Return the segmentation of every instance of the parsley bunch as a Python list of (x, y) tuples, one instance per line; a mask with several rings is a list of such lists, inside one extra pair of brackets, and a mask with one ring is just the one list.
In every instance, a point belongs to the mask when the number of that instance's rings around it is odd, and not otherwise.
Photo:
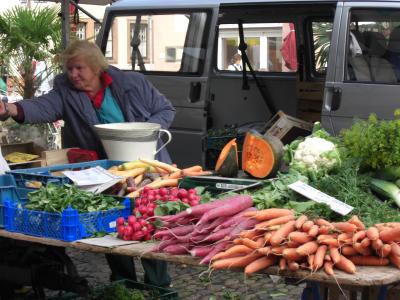
[(382, 169), (391, 166), (400, 166), (400, 110), (396, 110), (394, 114), (395, 119), (391, 120), (379, 120), (375, 114), (371, 114), (367, 120), (356, 120), (352, 126), (348, 129), (343, 130), (341, 133), (343, 140), (343, 142), (350, 156), (360, 158), (362, 162), (363, 166), (375, 169)]

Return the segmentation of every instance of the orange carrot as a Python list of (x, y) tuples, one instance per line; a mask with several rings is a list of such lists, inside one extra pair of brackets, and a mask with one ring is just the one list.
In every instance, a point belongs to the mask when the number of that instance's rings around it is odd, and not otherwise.
[(319, 232), (319, 226), (314, 224), (310, 229), (308, 232), (308, 235), (312, 237), (316, 237)]
[(371, 242), (366, 236), (361, 242), (361, 246), (364, 248), (366, 248), (370, 246)]
[(331, 238), (329, 239), (324, 239), (319, 242), (321, 244), (327, 245), (331, 247), (339, 247), (340, 245), (339, 240), (338, 242), (337, 238)]
[(356, 251), (365, 256), (368, 256), (372, 254), (372, 253), (370, 249), (371, 248), (363, 248), (361, 244), (361, 243), (358, 242), (353, 244), (353, 247)]
[(304, 232), (308, 232), (314, 224), (314, 222), (310, 220), (309, 220), (305, 222), (304, 223), (302, 227), (302, 229)]
[(324, 235), (319, 235), (317, 238), (317, 242), (320, 243), (325, 240), (336, 239), (338, 238), (338, 235), (336, 234), (322, 234)]
[(333, 263), (329, 261), (325, 261), (324, 264), (324, 270), (326, 274), (330, 275), (334, 275), (333, 267)]
[(307, 263), (310, 270), (313, 270), (314, 262), (315, 258), (315, 254), (314, 254), (307, 256)]
[(282, 255), (282, 254), (284, 250), (285, 248), (286, 250), (286, 246), (275, 246), (277, 247), (272, 247), (271, 249), (271, 253), (275, 255)]
[(343, 242), (349, 239), (352, 239), (353, 235), (354, 234), (348, 233), (342, 233), (338, 235), (337, 238), (339, 242)]
[(353, 274), (356, 272), (356, 267), (353, 262), (345, 257), (346, 256), (341, 255), (339, 260), (335, 265), (337, 268), (348, 273)]
[(244, 255), (248, 254), (254, 251), (254, 250), (244, 245), (235, 245), (222, 252), (218, 253), (212, 257), (212, 261), (220, 259), (223, 259), (237, 256)]
[(282, 271), (286, 270), (287, 264), (287, 262), (285, 258), (280, 258), (279, 263), (279, 270)]
[(305, 215), (301, 215), (301, 216), (297, 218), (295, 225), (295, 226), (297, 229), (301, 229), (303, 225), (308, 219), (309, 218)]
[(389, 256), (389, 258), (390, 262), (398, 268), (400, 269), (400, 256), (397, 255), (393, 253), (392, 252)]
[(294, 261), (290, 261), (289, 260), (288, 265), (289, 270), (294, 271), (300, 270), (299, 269), (300, 267), (298, 263)]
[(257, 212), (254, 217), (259, 221), (265, 221), (274, 219), (289, 215), (294, 215), (292, 210), (276, 208), (272, 208), (270, 209), (265, 209)]
[(357, 229), (356, 225), (352, 224), (348, 222), (335, 222), (337, 223), (332, 223), (332, 224), (335, 228), (336, 229), (342, 232), (347, 232), (351, 233), (356, 231)]
[(252, 210), (254, 211), (249, 211), (244, 213), (243, 215), (246, 217), (253, 217), (260, 211), (254, 210), (256, 211)]
[(379, 239), (379, 231), (376, 227), (372, 226), (373, 227), (369, 227), (366, 232), (367, 237), (372, 241), (374, 241), (378, 239)]
[(364, 231), (359, 231), (355, 233), (354, 234), (352, 238), (352, 243), (354, 244), (358, 242), (360, 240), (364, 239), (366, 235), (366, 231), (362, 230)]
[(319, 235), (324, 234), (329, 234), (331, 233), (333, 229), (331, 227), (324, 225), (320, 226), (319, 227), (319, 231), (318, 233)]
[(292, 241), (301, 244), (303, 244), (312, 240), (313, 240), (313, 237), (309, 236), (307, 232), (293, 231), (288, 236), (289, 241)]
[[(260, 223), (255, 226), (256, 229), (265, 229), (271, 226), (280, 225), (284, 224), (294, 219), (295, 218), (293, 214), (288, 214), (290, 215), (285, 215), (281, 217), (279, 217), (265, 221), (264, 221)], [(257, 219), (257, 216), (256, 217)]]
[(289, 234), (295, 230), (295, 221), (293, 220), (285, 224), (280, 227), (277, 231), (273, 233), (272, 237), (270, 239), (270, 243), (272, 246), (276, 246), (280, 245)]
[(203, 170), (195, 172), (196, 171), (187, 171), (183, 170), (181, 171), (181, 175), (182, 177), (197, 176), (209, 176), (213, 175), (213, 172), (211, 171), (203, 171)]
[(346, 257), (360, 254), (351, 246), (343, 246), (341, 249), (341, 251), (342, 255), (346, 256)]
[(379, 239), (375, 240), (374, 239), (371, 243), (371, 247), (376, 251), (379, 251), (383, 246), (383, 242)]
[(299, 247), (302, 243), (298, 243), (293, 241), (288, 241), (286, 244), (287, 247), (290, 248), (295, 248)]
[(317, 251), (318, 247), (318, 243), (314, 241), (310, 241), (302, 245), (296, 249), (296, 253), (302, 256), (307, 256), (313, 254)]
[(358, 230), (365, 230), (365, 226), (363, 222), (355, 215), (351, 217), (348, 222), (356, 226)]
[(341, 257), (340, 253), (339, 252), (338, 248), (334, 247), (331, 247), (329, 250), (330, 255), (332, 260), (334, 264), (337, 264), (339, 261)]
[(385, 258), (382, 258), (374, 256), (363, 256), (360, 255), (356, 256), (352, 256), (349, 258), (355, 265), (370, 266), (385, 266), (389, 264), (389, 259)]
[(271, 246), (267, 246), (265, 247), (264, 247), (256, 249), (256, 251), (260, 254), (267, 256), (271, 254), (272, 253), (271, 250), (272, 249)]
[(245, 267), (244, 272), (247, 275), (249, 275), (266, 268), (276, 263), (277, 258), (273, 256), (264, 256), (253, 261)]
[(203, 171), (203, 170), (202, 166), (198, 165), (195, 165), (182, 169), (182, 171), (193, 172), (198, 172)]
[(325, 255), (328, 249), (326, 245), (322, 245), (320, 246), (319, 246), (315, 254), (314, 260), (313, 264), (312, 269), (316, 271), (317, 270), (323, 266), (324, 262)]
[(331, 224), (333, 223), (328, 222), (328, 221), (321, 218), (320, 218), (315, 220), (315, 224), (317, 224), (319, 226), (326, 226), (332, 229), (335, 227)]
[(378, 256), (382, 258), (384, 258), (388, 256), (389, 256), (389, 255), (391, 251), (391, 245), (389, 244), (384, 244), (377, 252)]
[(261, 242), (254, 241), (248, 238), (243, 238), (242, 240), (242, 244), (250, 248), (255, 250), (256, 249), (261, 248), (263, 245), (263, 241)]
[(264, 236), (264, 240), (265, 244), (268, 244), (272, 235), (272, 232), (266, 232)]
[(179, 170), (179, 169), (169, 164), (161, 162), (157, 160), (143, 159), (140, 158), (139, 160), (149, 165), (154, 166), (154, 167), (163, 169), (169, 173), (171, 173)]
[(331, 256), (329, 254), (325, 254), (324, 259), (324, 261), (332, 261)]
[(398, 256), (400, 256), (400, 247), (397, 243), (393, 242), (391, 244), (391, 253), (393, 253)]
[(254, 230), (244, 230), (246, 231), (242, 231), (239, 235), (240, 237), (245, 238), (252, 239), (260, 235), (260, 231)]
[(168, 179), (178, 179), (182, 178), (182, 171), (180, 170), (170, 173), (167, 173), (167, 174), (163, 176), (163, 178)]
[(287, 261), (297, 261), (301, 259), (303, 257), (297, 253), (295, 248), (287, 248), (283, 250), (282, 255)]
[(400, 241), (400, 226), (393, 228), (384, 230), (380, 232), (380, 238), (383, 242)]
[(244, 267), (262, 256), (261, 254), (257, 253), (252, 253), (247, 255), (239, 257), (228, 258), (214, 261), (212, 264), (212, 268), (215, 269), (222, 269), (234, 267)]

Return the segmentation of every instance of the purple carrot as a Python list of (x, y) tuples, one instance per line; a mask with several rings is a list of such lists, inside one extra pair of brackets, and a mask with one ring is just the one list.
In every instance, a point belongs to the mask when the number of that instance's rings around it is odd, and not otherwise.
[(197, 223), (196, 226), (205, 223), (218, 217), (222, 217), (231, 216), (244, 210), (252, 206), (253, 205), (253, 201), (251, 197), (247, 195), (239, 195), (241, 196), (236, 196), (229, 199), (221, 205), (206, 212), (203, 215)]
[(227, 220), (225, 219), (227, 218), (223, 217), (221, 218), (217, 218), (211, 222), (202, 225), (205, 225), (203, 226), (197, 226), (195, 230), (200, 233), (211, 232), (218, 226)]
[(255, 225), (259, 223), (260, 222), (254, 219), (245, 219), (236, 226), (234, 228), (229, 234), (228, 236), (229, 240), (232, 240), (238, 236), (241, 232), (245, 230), (254, 228)]
[(208, 235), (208, 233), (204, 234), (196, 234), (192, 235), (191, 239), (190, 240), (192, 243), (197, 244), (203, 241)]
[(180, 244), (170, 245), (164, 248), (163, 251), (165, 253), (176, 255), (183, 254), (185, 254), (189, 252), (189, 247), (190, 247), (189, 243), (184, 243)]
[(251, 211), (257, 210), (256, 208), (252, 207), (251, 207), (236, 214), (230, 218), (229, 218), (224, 222), (214, 229), (217, 230), (229, 227), (233, 226), (232, 225), (240, 223), (245, 217), (246, 219), (248, 218), (243, 216), (246, 212)]
[(225, 249), (225, 247), (230, 243), (227, 241), (222, 241), (214, 246), (212, 251), (209, 252), (200, 262), (200, 264), (207, 264), (211, 261), (212, 257), (221, 251)]
[(206, 238), (201, 241), (202, 242), (217, 241), (224, 240), (228, 237), (230, 233), (233, 229), (233, 227), (229, 227), (220, 230), (214, 233), (207, 235)]
[(164, 236), (182, 236), (192, 232), (196, 226), (191, 224), (191, 225), (180, 226), (169, 229), (164, 230), (160, 231), (158, 231), (152, 236), (156, 239), (158, 239)]
[(214, 208), (222, 205), (228, 203), (225, 201), (230, 201), (243, 196), (240, 195), (236, 195), (238, 196), (233, 196), (228, 199), (228, 198), (213, 201), (191, 207), (180, 213), (176, 215), (164, 216), (163, 215), (162, 220), (171, 223), (171, 222), (175, 222), (182, 218), (189, 216), (201, 216), (207, 212), (208, 211)]
[(161, 252), (165, 247), (179, 243), (175, 238), (173, 238), (169, 240), (162, 241), (151, 250), (153, 252)]
[(204, 257), (208, 255), (214, 248), (214, 246), (197, 246), (193, 248), (188, 252), (193, 256), (196, 257)]

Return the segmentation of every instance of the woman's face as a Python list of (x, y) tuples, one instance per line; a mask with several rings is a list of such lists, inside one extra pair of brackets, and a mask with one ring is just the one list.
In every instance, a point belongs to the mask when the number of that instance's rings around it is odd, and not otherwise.
[(100, 74), (99, 70), (93, 70), (86, 62), (82, 57), (78, 56), (70, 59), (67, 63), (66, 68), (67, 66), (67, 74), (69, 79), (72, 84), (76, 89), (88, 92), (93, 92), (100, 82), (99, 74)]

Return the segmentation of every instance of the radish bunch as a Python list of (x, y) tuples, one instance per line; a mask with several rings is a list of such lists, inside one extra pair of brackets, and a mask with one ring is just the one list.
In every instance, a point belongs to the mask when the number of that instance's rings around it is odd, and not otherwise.
[(195, 189), (187, 189), (175, 187), (171, 188), (164, 188), (154, 189), (147, 187), (145, 187), (138, 198), (136, 198), (135, 202), (135, 206), (134, 213), (137, 217), (139, 215), (145, 219), (154, 216), (154, 211), (157, 206), (156, 201), (166, 202), (171, 201), (181, 201), (191, 206), (194, 206), (199, 204), (201, 197), (197, 193)]
[(133, 215), (130, 215), (126, 221), (123, 217), (117, 218), (117, 227), (118, 237), (125, 240), (145, 241), (150, 240), (155, 229), (155, 226), (150, 223), (148, 219), (154, 216), (155, 209), (160, 202), (177, 201), (181, 201), (191, 206), (199, 205), (200, 198), (195, 189), (188, 189), (173, 187), (175, 188), (167, 188), (153, 189), (149, 187), (145, 187), (138, 198), (135, 201), (135, 207), (133, 211)]
[(143, 218), (138, 218), (134, 215), (130, 215), (127, 219), (127, 222), (123, 217), (119, 217), (116, 222), (117, 222), (117, 227), (118, 237), (124, 240), (146, 241), (151, 239), (152, 234), (156, 228), (154, 226)]

